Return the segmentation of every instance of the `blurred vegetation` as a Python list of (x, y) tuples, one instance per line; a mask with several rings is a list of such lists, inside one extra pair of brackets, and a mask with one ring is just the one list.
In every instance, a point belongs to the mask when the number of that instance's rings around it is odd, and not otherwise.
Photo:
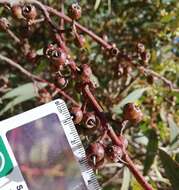
[[(138, 74), (137, 69), (133, 69), (126, 79), (116, 77), (116, 69), (122, 63), (111, 59), (107, 59), (101, 50), (100, 46), (90, 38), (86, 36), (86, 48), (82, 50), (75, 46), (71, 37), (66, 36), (67, 43), (71, 50), (71, 54), (78, 64), (87, 63), (91, 65), (96, 82), (97, 81), (98, 87), (95, 94), (111, 118), (120, 120), (121, 116), (121, 110), (124, 104), (128, 102), (135, 102), (141, 106), (145, 117), (143, 122), (137, 127), (131, 127), (125, 131), (127, 137), (129, 141), (129, 145), (128, 149), (135, 161), (138, 167), (143, 171), (155, 189), (164, 190), (177, 190), (179, 187), (179, 143), (178, 139), (179, 135), (179, 92), (170, 91), (160, 79), (154, 78), (153, 84), (147, 80), (147, 76), (139, 76), (128, 88), (123, 91), (124, 85), (130, 80)], [(108, 0), (104, 1), (100, 0), (81, 0), (80, 4), (83, 10), (83, 15), (79, 22), (100, 36), (107, 35), (111, 43), (115, 43), (120, 50), (128, 54), (136, 53), (136, 43), (140, 42), (144, 44), (151, 56), (150, 61), (147, 67), (155, 71), (169, 80), (179, 89), (179, 4), (178, 0)], [(33, 83), (27, 78), (4, 62), (0, 61), (0, 77), (5, 77), (8, 81), (6, 88), (0, 93), (1, 97), (0, 108), (1, 120), (35, 107), (39, 104), (39, 100), (38, 93), (34, 92)], [(11, 38), (5, 32), (0, 32), (0, 53), (15, 60), (28, 70), (36, 74), (52, 81), (51, 74), (48, 61), (43, 57), (36, 63), (28, 62), (20, 52)], [(116, 190), (120, 188), (124, 190), (130, 189), (134, 190), (138, 190), (142, 189), (127, 170), (122, 168), (120, 170), (115, 166), (110, 168), (107, 164), (104, 168), (100, 169), (97, 177), (106, 190)], [(45, 23), (41, 23), (33, 26), (25, 37), (28, 38), (31, 45), (35, 51), (41, 55), (42, 48), (53, 41)], [(12, 30), (19, 36), (24, 28), (22, 23), (12, 18), (10, 11), (0, 6), (0, 17), (6, 17), (10, 21)], [(71, 80), (65, 90), (80, 102), (81, 98), (78, 93), (74, 92), (75, 81)], [(42, 1), (60, 10), (60, 5), (59, 1), (51, 0)], [(65, 4), (65, 11), (73, 1), (69, 0)], [(69, 27), (68, 23), (65, 27)], [(54, 98), (58, 98), (57, 94)]]

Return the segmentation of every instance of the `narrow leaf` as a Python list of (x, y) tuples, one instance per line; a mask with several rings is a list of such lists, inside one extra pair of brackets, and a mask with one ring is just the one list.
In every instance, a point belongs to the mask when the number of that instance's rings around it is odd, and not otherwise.
[(163, 167), (164, 167), (166, 176), (167, 176), (171, 183), (173, 188), (171, 189), (176, 190), (178, 190), (179, 184), (179, 164), (175, 161), (162, 149), (159, 150), (159, 154)]
[(170, 130), (170, 141), (171, 143), (175, 141), (177, 137), (178, 135), (179, 137), (179, 127), (177, 127), (177, 125), (174, 120), (172, 115), (171, 114), (169, 115), (168, 116), (167, 120), (168, 118), (168, 122)]
[(131, 178), (131, 174), (128, 168), (126, 166), (124, 169), (123, 175), (123, 179), (122, 183), (121, 190), (128, 190), (130, 185)]
[(99, 81), (97, 77), (93, 74), (90, 76), (91, 83), (92, 82), (95, 87), (99, 87)]
[(153, 163), (155, 157), (157, 153), (158, 147), (158, 138), (155, 130), (153, 129), (151, 129), (148, 134), (148, 137), (149, 141), (147, 147), (146, 160), (145, 158), (144, 165), (144, 172), (143, 170), (144, 175), (146, 175), (151, 167)]
[(11, 109), (15, 106), (21, 103), (33, 98), (33, 96), (26, 96), (28, 97), (24, 96), (20, 96), (16, 98), (11, 101), (0, 111), (0, 115), (4, 114), (6, 112)]
[[(35, 90), (34, 84), (32, 83), (28, 83), (24, 85), (23, 85), (12, 90), (6, 94), (2, 97), (2, 101), (3, 99), (7, 99), (11, 98), (12, 100), (0, 111), (0, 115), (4, 114), (6, 112), (11, 109), (15, 106), (26, 101), (31, 99), (37, 96), (37, 94)], [(44, 83), (37, 83), (38, 88), (40, 89), (45, 87), (47, 85)]]
[[(13, 89), (7, 93), (3, 96), (1, 97), (2, 101), (4, 99), (8, 99), (13, 98), (19, 96), (34, 96), (35, 92), (34, 83), (28, 83), (23, 85), (22, 85), (14, 89)], [(46, 84), (44, 83), (37, 83), (37, 86), (40, 87), (38, 88), (45, 87)]]
[(101, 1), (102, 0), (96, 0), (94, 7), (95, 11), (96, 10), (99, 8)]

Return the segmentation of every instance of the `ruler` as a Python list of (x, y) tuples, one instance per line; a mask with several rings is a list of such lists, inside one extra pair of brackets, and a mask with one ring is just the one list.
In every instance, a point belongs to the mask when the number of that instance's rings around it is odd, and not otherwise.
[(62, 121), (61, 121), (65, 132), (71, 147), (73, 152), (77, 159), (80, 166), (81, 172), (84, 177), (89, 190), (99, 190), (101, 189), (98, 183), (95, 175), (92, 169), (89, 167), (84, 148), (81, 141), (74, 124), (65, 102), (63, 101), (55, 101), (55, 105), (56, 105), (58, 110), (64, 117)]

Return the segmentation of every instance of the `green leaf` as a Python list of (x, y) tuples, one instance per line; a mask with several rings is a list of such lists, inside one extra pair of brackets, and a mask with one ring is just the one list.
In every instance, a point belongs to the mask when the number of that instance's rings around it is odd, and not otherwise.
[[(1, 99), (3, 100), (8, 99), (13, 99), (0, 111), (0, 115), (4, 114), (6, 112), (11, 109), (15, 106), (21, 103), (31, 99), (37, 96), (36, 90), (34, 84), (35, 83), (28, 83), (13, 89), (9, 92), (4, 95)], [(43, 88), (47, 85), (44, 83), (36, 83), (36, 87), (37, 85), (38, 89), (41, 89)]]
[(0, 115), (1, 115), (8, 111), (9, 110), (11, 110), (14, 106), (26, 101), (34, 97), (29, 97), (31, 98), (23, 96), (20, 96), (16, 98), (11, 101), (0, 111)]
[[(131, 184), (131, 189), (134, 190), (145, 190), (135, 178), (133, 177)], [(155, 181), (150, 180), (149, 182), (152, 187), (153, 190), (157, 190), (157, 188), (154, 182)]]
[(94, 10), (97, 10), (99, 8), (101, 1), (102, 0), (96, 0), (94, 7)]
[(168, 122), (170, 130), (170, 141), (171, 143), (175, 142), (175, 141), (179, 135), (179, 127), (178, 129), (177, 125), (174, 120), (172, 115), (171, 114), (169, 115), (168, 116), (167, 120), (168, 118)]
[(165, 23), (170, 22), (174, 19), (174, 15), (173, 14), (169, 14), (164, 16), (163, 16), (161, 20), (162, 23)]
[(132, 92), (126, 97), (118, 104), (113, 107), (112, 110), (114, 113), (120, 114), (122, 112), (121, 109), (124, 105), (130, 102), (136, 102), (139, 98), (140, 100), (140, 98), (143, 94), (148, 88), (139, 88), (141, 89), (137, 89)]
[(95, 87), (99, 87), (99, 81), (97, 77), (93, 74), (90, 76), (91, 83), (92, 82)]
[(179, 164), (170, 157), (163, 149), (159, 149), (159, 154), (163, 167), (164, 167), (166, 176), (167, 176), (171, 183), (173, 188), (172, 189), (174, 190), (178, 190), (179, 184)]
[(3, 96), (1, 98), (2, 100), (7, 99), (13, 98), (16, 97), (26, 95), (30, 95), (31, 97), (31, 94), (34, 94), (34, 84), (32, 83), (28, 83), (23, 85), (22, 85), (16, 88), (11, 90), (11, 91), (7, 93)]
[(43, 52), (43, 48), (39, 49), (36, 51), (37, 55), (43, 55), (44, 53)]
[(144, 172), (143, 170), (144, 175), (146, 175), (151, 167), (151, 166), (153, 163), (155, 157), (157, 153), (158, 147), (158, 137), (155, 130), (153, 129), (151, 129), (148, 133), (148, 137), (149, 141), (147, 147), (146, 160), (145, 158), (144, 165)]
[(132, 190), (144, 190), (140, 184), (134, 179), (133, 178), (131, 185)]
[(121, 190), (128, 190), (130, 185), (131, 178), (131, 174), (128, 168), (126, 166), (124, 169), (123, 175), (123, 179), (122, 183)]
[(176, 153), (175, 158), (176, 162), (178, 162), (179, 164), (179, 153)]

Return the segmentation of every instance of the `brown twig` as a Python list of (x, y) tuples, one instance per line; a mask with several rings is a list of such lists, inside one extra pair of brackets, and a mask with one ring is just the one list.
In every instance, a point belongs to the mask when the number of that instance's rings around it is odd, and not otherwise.
[[(92, 37), (93, 39), (94, 40), (100, 44), (104, 47), (108, 49), (110, 49), (112, 46), (104, 40), (98, 36), (93, 32), (89, 30), (81, 25), (79, 23), (75, 22), (75, 25), (78, 29)], [(59, 17), (64, 19), (67, 22), (73, 23), (71, 22), (73, 22), (72, 19), (67, 16), (61, 12), (60, 12), (53, 8), (48, 6), (45, 6), (46, 8), (49, 12), (50, 13), (55, 15)]]
[[(53, 14), (59, 17), (65, 21), (67, 22), (71, 22), (72, 24), (73, 20), (69, 17), (67, 16), (62, 12), (60, 12), (53, 8), (49, 6), (44, 5), (38, 1), (36, 0), (26, 0), (26, 2), (36, 4), (42, 11), (45, 17), (48, 22), (52, 27), (53, 28), (60, 32), (62, 31), (52, 22), (52, 21), (49, 15), (49, 13)], [(76, 22), (75, 21), (75, 26), (80, 30), (84, 32), (93, 38), (93, 39), (104, 47), (110, 49), (112, 47), (111, 44), (108, 43), (100, 37), (93, 32), (89, 30), (85, 27), (84, 27), (78, 23)], [(8, 0), (6, 1), (4, 1), (4, 3), (7, 2), (5, 3), (9, 2)]]
[(173, 83), (169, 80), (162, 76), (156, 72), (150, 69), (146, 68), (142, 66), (138, 69), (144, 70), (143, 71), (147, 74), (150, 74), (157, 78), (161, 80), (169, 87), (171, 91), (178, 92), (179, 92), (179, 88), (174, 87)]
[(28, 23), (31, 25), (34, 25), (35, 24), (44, 22), (46, 20), (44, 18), (40, 18), (38, 19), (32, 20)]
[[(98, 43), (102, 45), (104, 47), (108, 49), (111, 49), (112, 47), (112, 45), (104, 40), (104, 39), (101, 38), (91, 31), (89, 30), (85, 27), (84, 27), (75, 21), (75, 27), (87, 34), (91, 37)], [(169, 86), (172, 91), (179, 92), (179, 89), (174, 87), (173, 86), (172, 82), (167, 79), (164, 77), (160, 75), (154, 71), (150, 70), (151, 69), (145, 68), (143, 66), (144, 71), (145, 71), (160, 79), (166, 84)], [(73, 21), (72, 19), (65, 15), (63, 14), (65, 13), (60, 12), (53, 8), (48, 6), (46, 6), (47, 10), (51, 13), (64, 19), (65, 21), (70, 22), (72, 23)], [(121, 52), (119, 56), (121, 56), (127, 60), (130, 61), (132, 60), (126, 55), (122, 55)]]
[(39, 7), (39, 8), (42, 12), (43, 13), (46, 20), (52, 28), (53, 29), (54, 29), (59, 32), (60, 31), (59, 27), (55, 25), (52, 21), (48, 12), (45, 5), (43, 5), (40, 1), (34, 0), (25, 0), (26, 3), (30, 3), (34, 4)]
[(22, 73), (29, 78), (34, 81), (37, 81), (42, 82), (48, 84), (48, 86), (52, 87), (55, 90), (61, 95), (65, 98), (73, 103), (74, 105), (79, 106), (79, 104), (71, 97), (62, 90), (54, 85), (54, 84), (47, 81), (35, 75), (34, 75), (25, 69), (17, 63), (10, 59), (5, 56), (4, 56), (0, 54), (0, 58), (3, 62), (4, 61), (20, 71)]
[(126, 151), (123, 157), (124, 161), (128, 164), (126, 166), (128, 167), (133, 174), (137, 180), (145, 190), (153, 190), (152, 186), (150, 185), (140, 173), (137, 169), (133, 162), (129, 156), (127, 152)]
[[(62, 17), (60, 20), (60, 30), (64, 30), (64, 20)], [(61, 6), (60, 4), (61, 10), (61, 11), (64, 15), (64, 0), (60, 0)], [(64, 34), (63, 33), (59, 34), (61, 35), (62, 40), (64, 40)]]
[(115, 178), (119, 176), (119, 175), (122, 171), (123, 170), (118, 170), (118, 168), (112, 176), (109, 177), (111, 178), (107, 178), (109, 179), (103, 183), (102, 185), (103, 189), (105, 187), (114, 181)]
[(32, 80), (42, 81), (41, 80), (41, 78), (32, 74), (17, 63), (12, 60), (11, 59), (7, 57), (2, 55), (3, 54), (0, 54), (0, 58), (3, 62), (4, 61), (17, 69), (22, 73)]
[(18, 44), (22, 43), (21, 42), (20, 38), (17, 37), (14, 32), (9, 29), (6, 30), (6, 31), (11, 38)]

